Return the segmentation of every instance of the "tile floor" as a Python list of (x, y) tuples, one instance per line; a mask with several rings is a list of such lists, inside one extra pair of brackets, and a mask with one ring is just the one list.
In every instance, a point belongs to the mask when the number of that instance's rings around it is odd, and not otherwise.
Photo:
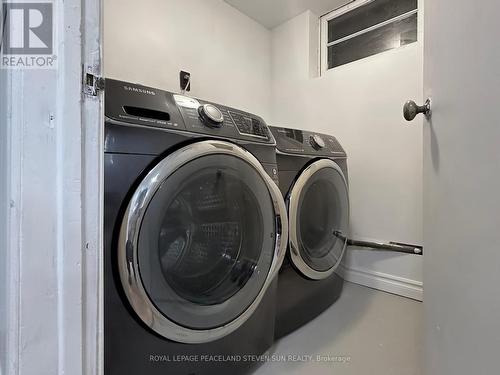
[(270, 375), (279, 374), (294, 375), (298, 374), (315, 375), (421, 375), (422, 333), (422, 303), (417, 301), (375, 290), (351, 283), (346, 283), (342, 296), (334, 305), (317, 318), (302, 328), (278, 341), (268, 353), (274, 359), (265, 363), (256, 370), (255, 375)]

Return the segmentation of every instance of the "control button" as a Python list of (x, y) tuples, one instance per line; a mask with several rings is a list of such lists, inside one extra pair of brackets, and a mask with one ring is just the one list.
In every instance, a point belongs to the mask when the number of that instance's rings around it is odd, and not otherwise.
[(325, 147), (325, 143), (323, 139), (320, 136), (316, 135), (311, 135), (309, 140), (312, 147), (316, 149), (321, 149)]
[(211, 104), (205, 104), (199, 107), (198, 106), (198, 111), (199, 115), (205, 124), (212, 127), (221, 127), (224, 119), (222, 112), (215, 106)]

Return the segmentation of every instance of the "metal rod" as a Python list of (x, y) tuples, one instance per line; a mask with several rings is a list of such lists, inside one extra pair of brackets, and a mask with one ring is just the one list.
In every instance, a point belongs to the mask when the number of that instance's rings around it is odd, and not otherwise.
[(386, 243), (368, 241), (349, 239), (348, 238), (347, 243), (350, 246), (354, 246), (374, 249), (390, 251), (405, 253), (410, 254), (423, 255), (423, 247), (421, 246), (392, 242)]
[(333, 234), (338, 238), (344, 241), (346, 241), (348, 246), (353, 246), (374, 249), (378, 250), (382, 250), (405, 253), (410, 254), (423, 255), (423, 246), (401, 243), (396, 242), (392, 242), (387, 243), (370, 241), (350, 239), (345, 236), (342, 232), (338, 231), (334, 231)]

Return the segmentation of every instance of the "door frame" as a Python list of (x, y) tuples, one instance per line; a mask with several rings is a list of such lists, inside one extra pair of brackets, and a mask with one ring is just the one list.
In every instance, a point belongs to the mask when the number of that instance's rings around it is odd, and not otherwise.
[[(104, 260), (103, 256), (104, 242), (104, 100), (102, 91), (97, 91), (96, 96), (88, 95), (83, 95), (82, 108), (82, 154), (83, 158), (82, 169), (82, 209), (83, 247), (82, 278), (83, 282), (82, 305), (84, 314), (82, 321), (83, 330), (82, 345), (83, 352), (82, 367), (83, 375), (90, 374), (100, 375), (104, 374)], [(98, 77), (103, 76), (103, 30), (104, 2), (100, 0), (81, 0), (82, 4), (81, 18), (82, 28), (83, 74), (88, 73)]]
[(96, 375), (103, 373), (103, 268), (102, 264), (103, 152), (103, 106), (102, 95), (90, 96), (83, 95), (82, 66), (87, 67), (96, 75), (101, 75), (102, 59), (102, 2), (98, 0), (68, 0), (64, 2), (54, 0), (53, 15), (56, 35), (61, 43), (56, 43), (57, 69), (5, 70), (0, 71), (2, 109), (0, 113), (1, 123), (6, 125), (2, 131), (1, 186), (0, 193), (8, 204), (1, 206), (0, 221), (5, 230), (4, 247), (0, 267), (5, 276), (8, 293), (0, 296), (5, 307), (0, 316), (0, 328), (3, 334), (0, 352), (4, 367), (0, 370), (10, 374), (37, 373)]

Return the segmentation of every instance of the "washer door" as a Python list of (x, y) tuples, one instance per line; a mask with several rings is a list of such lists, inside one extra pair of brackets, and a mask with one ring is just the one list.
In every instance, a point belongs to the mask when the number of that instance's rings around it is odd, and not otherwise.
[(289, 219), (290, 226), (289, 231), (290, 253), (291, 259), (296, 268), (309, 278), (319, 280), (330, 276), (338, 267), (342, 259), (346, 247), (349, 221), (349, 200), (347, 183), (343, 172), (336, 163), (328, 159), (324, 159), (315, 162), (308, 166), (300, 175), (292, 188), (288, 197)]
[(219, 141), (203, 141), (185, 147), (169, 155), (153, 168), (140, 184), (132, 197), (125, 214), (119, 235), (118, 256), (121, 281), (130, 304), (142, 321), (163, 337), (183, 343), (200, 343), (215, 340), (232, 332), (247, 320), (258, 305), (270, 283), (280, 267), (285, 253), (288, 225), (285, 205), (278, 188), (257, 160), (247, 151), (230, 143)]

